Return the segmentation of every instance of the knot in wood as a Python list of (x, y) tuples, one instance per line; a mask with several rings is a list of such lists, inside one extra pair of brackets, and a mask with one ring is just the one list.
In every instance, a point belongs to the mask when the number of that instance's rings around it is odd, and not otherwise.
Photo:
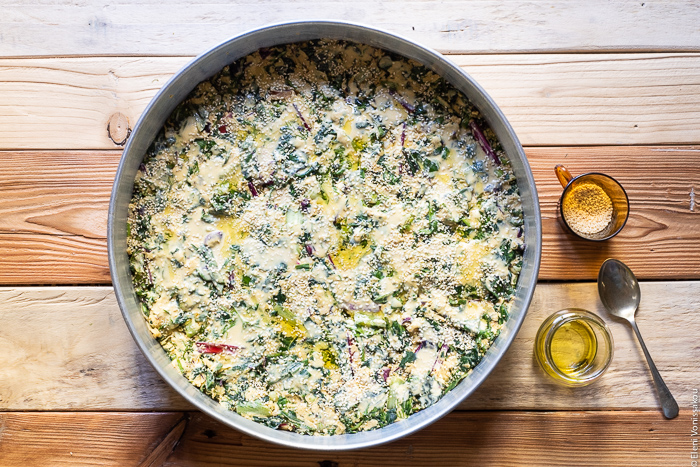
[(113, 143), (119, 146), (123, 146), (126, 142), (131, 133), (131, 130), (128, 119), (124, 114), (117, 112), (110, 117), (107, 126), (108, 137), (111, 139)]

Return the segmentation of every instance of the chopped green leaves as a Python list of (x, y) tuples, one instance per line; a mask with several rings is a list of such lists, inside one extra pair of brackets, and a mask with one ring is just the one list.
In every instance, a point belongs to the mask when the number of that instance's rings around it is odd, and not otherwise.
[(262, 417), (266, 418), (272, 415), (270, 409), (261, 403), (262, 402), (240, 402), (236, 404), (236, 411), (241, 415), (248, 415), (256, 417)]
[[(329, 41), (300, 43), (262, 49), (197, 86), (157, 136), (138, 171), (126, 229), (134, 287), (146, 320), (180, 372), (211, 398), (247, 418), (272, 428), (310, 434), (350, 433), (383, 427), (437, 402), (441, 393), (457, 385), (478, 363), (506, 321), (522, 263), (522, 215), (515, 178), (508, 160), (497, 166), (479, 150), (469, 132), (469, 121), (481, 119), (477, 111), (457, 90), (429, 70), (392, 53), (355, 43)], [(504, 153), (486, 127), (483, 132), (499, 155)]]
[(408, 149), (404, 148), (403, 153), (408, 167), (408, 171), (411, 175), (415, 175), (421, 172), (425, 174), (433, 174), (439, 170), (439, 163), (430, 158), (422, 151), (414, 149)]
[(399, 364), (400, 369), (401, 368), (405, 368), (407, 364), (411, 363), (416, 361), (416, 355), (414, 352), (410, 351), (406, 351)]

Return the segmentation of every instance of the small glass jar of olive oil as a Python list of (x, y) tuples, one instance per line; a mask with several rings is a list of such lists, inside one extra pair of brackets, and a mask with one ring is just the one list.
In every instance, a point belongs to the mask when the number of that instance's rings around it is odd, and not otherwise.
[(580, 308), (568, 308), (555, 313), (545, 320), (539, 329), (535, 341), (535, 355), (542, 369), (556, 381), (569, 386), (584, 386), (593, 382), (603, 374), (611, 362), (613, 354), (613, 344), (611, 334), (606, 324), (596, 315)]

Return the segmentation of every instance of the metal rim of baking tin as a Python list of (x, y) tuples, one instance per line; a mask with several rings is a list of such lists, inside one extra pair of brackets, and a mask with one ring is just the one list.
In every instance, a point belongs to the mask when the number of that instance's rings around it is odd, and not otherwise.
[[(300, 21), (269, 25), (241, 34), (214, 47), (194, 59), (169, 80), (150, 102), (136, 124), (125, 148), (117, 171), (110, 202), (108, 220), (108, 253), (111, 276), (117, 300), (128, 328), (145, 357), (163, 379), (190, 403), (213, 418), (240, 431), (263, 440), (290, 447), (330, 451), (371, 447), (398, 439), (423, 428), (447, 414), (471, 394), (485, 380), (513, 341), (524, 319), (536, 286), (541, 254), (541, 219), (535, 183), (524, 152), (516, 135), (497, 105), (475, 81), (455, 64), (438, 53), (400, 36), (367, 26), (337, 21)], [(477, 367), (458, 385), (435, 404), (402, 420), (373, 431), (329, 436), (312, 436), (272, 429), (228, 410), (201, 392), (176, 370), (165, 352), (149, 331), (133, 288), (126, 247), (126, 221), (136, 173), (147, 149), (175, 107), (201, 82), (211, 77), (228, 64), (261, 48), (314, 39), (332, 39), (354, 41), (394, 52), (421, 63), (441, 76), (466, 95), (479, 110), (497, 136), (509, 158), (518, 182), (523, 206), (525, 248), (521, 273), (517, 284), (514, 307), (500, 334)]]

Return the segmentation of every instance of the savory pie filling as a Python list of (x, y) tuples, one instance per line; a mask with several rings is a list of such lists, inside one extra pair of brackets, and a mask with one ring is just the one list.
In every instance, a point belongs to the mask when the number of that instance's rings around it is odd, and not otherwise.
[(264, 49), (242, 58), (202, 84), (175, 110), (149, 150), (136, 177), (128, 224), (128, 246), (135, 289), (152, 332), (172, 359), (174, 366), (199, 389), (231, 410), (271, 427), (320, 436), (378, 429), (433, 404), (469, 374), (492, 343), (508, 315), (522, 261), (522, 210), (517, 184), (506, 155), (471, 103), (439, 76), (411, 60), (369, 46), (339, 41), (313, 41)]

